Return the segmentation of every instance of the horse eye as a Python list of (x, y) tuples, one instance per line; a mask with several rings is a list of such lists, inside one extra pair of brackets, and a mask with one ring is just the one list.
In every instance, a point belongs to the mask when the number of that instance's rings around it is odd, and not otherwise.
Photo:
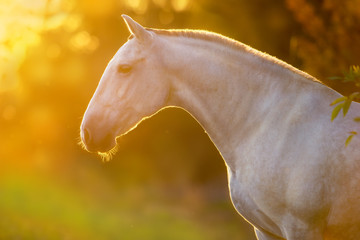
[(118, 73), (120, 73), (125, 74), (130, 72), (132, 68), (130, 65), (119, 65), (117, 69)]

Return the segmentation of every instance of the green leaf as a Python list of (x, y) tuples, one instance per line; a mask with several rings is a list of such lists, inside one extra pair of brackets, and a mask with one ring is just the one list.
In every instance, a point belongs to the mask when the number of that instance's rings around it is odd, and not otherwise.
[(346, 74), (345, 72), (345, 80), (344, 78), (345, 82), (348, 81), (353, 81), (354, 79), (354, 74), (353, 69), (350, 65), (349, 70)]
[(348, 98), (344, 96), (339, 98), (338, 98), (333, 101), (330, 105), (331, 106), (335, 105), (340, 102), (344, 101)]
[(340, 103), (342, 104), (338, 104), (333, 110), (331, 116), (331, 121), (333, 121), (337, 116), (342, 108), (344, 104), (345, 103)]
[(360, 74), (360, 66), (353, 65), (352, 67), (354, 72), (357, 74)]
[(346, 100), (343, 105), (343, 116), (347, 116), (346, 115), (349, 109), (352, 102), (350, 98), (346, 99)]
[(360, 98), (360, 93), (359, 92), (355, 92), (353, 93), (349, 96), (350, 101), (351, 100), (352, 101), (356, 100)]
[(355, 135), (349, 135), (345, 142), (345, 143), (346, 148), (351, 141), (354, 136)]
[(360, 117), (355, 117), (353, 120), (356, 122), (360, 122)]

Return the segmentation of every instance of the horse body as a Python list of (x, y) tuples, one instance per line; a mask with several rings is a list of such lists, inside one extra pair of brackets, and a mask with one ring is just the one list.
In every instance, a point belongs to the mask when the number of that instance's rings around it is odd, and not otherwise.
[(237, 42), (217, 35), (205, 32), (184, 31), (146, 30), (125, 15), (126, 22), (133, 36), (117, 53), (109, 64), (91, 101), (85, 114), (81, 128), (82, 140), (88, 150), (97, 151), (109, 150), (115, 143), (115, 137), (124, 134), (144, 118), (153, 115), (162, 108), (174, 106), (185, 109), (202, 125), (224, 158), (227, 167), (231, 199), (237, 211), (255, 227), (256, 234), (259, 240), (274, 239), (302, 240), (311, 239), (360, 239), (360, 151), (357, 147), (360, 143), (356, 137), (345, 149), (345, 142), (348, 132), (358, 129), (352, 118), (360, 114), (360, 105), (353, 103), (347, 118), (339, 118), (331, 123), (330, 114), (332, 109), (328, 104), (341, 95), (316, 81), (310, 76), (276, 59)]

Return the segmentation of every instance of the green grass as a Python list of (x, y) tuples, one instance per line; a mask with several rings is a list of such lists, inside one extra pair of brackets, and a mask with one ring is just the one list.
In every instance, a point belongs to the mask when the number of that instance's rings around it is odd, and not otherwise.
[(0, 227), (1, 231), (0, 239), (208, 239), (198, 228), (187, 221), (178, 218), (171, 214), (171, 209), (159, 208), (158, 211), (146, 211), (143, 206), (136, 207), (131, 204), (130, 199), (117, 199), (116, 204), (112, 200), (110, 204), (106, 203), (102, 204), (96, 200), (86, 199), (87, 196), (80, 195), (57, 186), (53, 186), (52, 183), (34, 182), (9, 181), (1, 183), (1, 194), (0, 205), (1, 213)]
[[(84, 239), (88, 240), (97, 239), (109, 240), (113, 239), (132, 240), (136, 239), (157, 240), (195, 240), (224, 239), (230, 237), (237, 239), (247, 239), (245, 235), (241, 235), (236, 223), (226, 219), (216, 218), (217, 212), (230, 210), (222, 208), (221, 204), (209, 206), (214, 209), (212, 215), (208, 205), (194, 213), (184, 210), (183, 206), (178, 206), (163, 200), (157, 195), (156, 191), (132, 188), (111, 189), (104, 183), (92, 181), (90, 186), (84, 184), (88, 181), (71, 184), (58, 181), (50, 177), (20, 176), (9, 175), (0, 179), (0, 239), (54, 239), (79, 240)], [(96, 176), (88, 175), (89, 180)]]

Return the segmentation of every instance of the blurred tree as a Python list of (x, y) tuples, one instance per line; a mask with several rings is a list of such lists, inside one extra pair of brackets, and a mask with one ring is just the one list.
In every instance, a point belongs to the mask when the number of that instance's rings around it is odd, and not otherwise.
[(299, 65), (301, 69), (317, 77), (326, 83), (342, 92), (349, 94), (356, 87), (352, 84), (345, 86), (339, 82), (329, 81), (327, 77), (339, 75), (342, 71), (346, 70), (352, 65), (360, 63), (360, 24), (360, 0), (354, 0), (335, 1), (331, 0), (313, 1), (307, 0), (286, 0), (286, 4), (300, 25), (291, 41), (291, 52), (294, 58), (298, 60), (296, 65)]

